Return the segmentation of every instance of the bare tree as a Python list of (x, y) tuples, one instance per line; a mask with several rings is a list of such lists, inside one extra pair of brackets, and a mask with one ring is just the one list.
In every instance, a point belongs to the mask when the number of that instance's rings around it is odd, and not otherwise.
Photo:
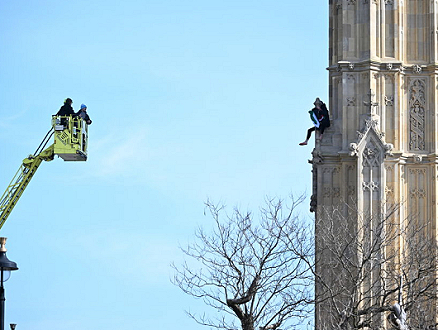
[(316, 242), (315, 256), (316, 306), (317, 319), (316, 330), (333, 329), (375, 329), (380, 328), (415, 329), (429, 329), (436, 326), (436, 294), (435, 290), (436, 280), (436, 242), (429, 224), (419, 221), (414, 217), (401, 220), (397, 207), (387, 210), (375, 216), (357, 214), (357, 209), (345, 206), (338, 209), (326, 210), (319, 210), (315, 228)]
[(308, 304), (313, 298), (313, 276), (310, 270), (313, 251), (312, 232), (308, 224), (298, 219), (294, 213), (295, 207), (303, 201), (303, 196), (297, 200), (292, 199), (289, 207), (284, 206), (281, 200), (268, 200), (262, 210), (260, 219), (256, 220), (250, 212), (242, 213), (237, 209), (230, 215), (226, 215), (224, 208), (207, 202), (206, 207), (214, 221), (214, 230), (210, 233), (201, 228), (196, 231), (196, 242), (182, 249), (185, 255), (198, 262), (197, 266), (186, 262), (179, 267), (174, 265), (176, 272), (173, 282), (187, 294), (201, 299), (215, 310), (221, 312), (219, 317), (210, 317), (204, 314), (198, 315), (188, 312), (189, 316), (196, 320), (200, 324), (220, 329), (235, 329), (252, 330), (257, 327), (261, 330), (274, 329), (289, 329), (309, 315), (312, 307)]

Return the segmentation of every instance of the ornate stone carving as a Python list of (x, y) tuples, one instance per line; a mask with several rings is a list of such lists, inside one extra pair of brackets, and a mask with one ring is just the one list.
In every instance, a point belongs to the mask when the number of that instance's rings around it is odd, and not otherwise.
[(394, 192), (394, 187), (393, 189), (392, 185), (387, 185), (385, 188), (385, 194), (388, 196), (393, 196)]
[(310, 212), (316, 212), (317, 208), (317, 198), (316, 194), (314, 194), (311, 196), (310, 207)]
[(380, 151), (374, 146), (366, 146), (364, 150), (362, 155), (363, 157), (363, 166), (366, 167), (376, 167), (380, 166), (381, 161), (380, 156)]
[(377, 120), (367, 119), (369, 120), (365, 120), (365, 127), (366, 129), (371, 128), (375, 129), (376, 131), (378, 127), (378, 122)]
[(324, 162), (324, 159), (320, 151), (317, 151), (315, 148), (312, 153), (313, 159), (312, 157), (311, 163), (314, 164), (320, 164)]
[(375, 108), (378, 107), (379, 103), (374, 101), (375, 95), (374, 91), (371, 88), (368, 94), (369, 98), (369, 102), (365, 101), (362, 103), (370, 108), (370, 112), (371, 114), (375, 114)]
[(410, 174), (421, 175), (419, 174), (425, 175), (426, 173), (426, 169), (422, 168), (416, 168), (414, 169), (409, 169)]
[(411, 189), (409, 190), (409, 194), (416, 206), (417, 208), (418, 206), (418, 200), (426, 197), (426, 191), (425, 187), (426, 173), (427, 172), (425, 168), (410, 168), (409, 171), (409, 175), (411, 183)]
[(425, 198), (426, 194), (425, 190), (423, 189), (422, 189), (415, 188), (410, 190), (410, 195), (413, 199), (414, 197), (418, 198)]
[(350, 143), (349, 150), (349, 155), (352, 156), (358, 156), (359, 151), (357, 143)]
[(390, 107), (394, 105), (394, 97), (393, 95), (389, 96), (386, 96), (385, 94), (385, 105), (388, 107)]
[[(357, 131), (357, 142), (353, 143), (350, 143), (349, 148), (349, 156), (359, 156), (360, 145), (363, 141), (368, 132), (372, 130), (376, 135), (380, 141), (383, 147), (384, 153), (386, 155), (392, 156), (392, 152), (393, 146), (392, 144), (383, 142), (384, 133), (380, 132), (378, 128), (378, 120), (369, 119), (365, 120), (365, 126), (361, 131)], [(365, 147), (364, 152), (367, 154), (371, 154), (369, 147)], [(367, 152), (365, 150), (368, 148)]]
[(386, 66), (386, 70), (390, 71), (391, 70), (393, 69), (393, 64), (391, 63), (387, 63)]
[(351, 70), (354, 70), (355, 65), (353, 64), (355, 63), (350, 63), (348, 64), (349, 70), (353, 71)]
[(371, 181), (369, 182), (364, 182), (362, 183), (362, 187), (363, 191), (378, 191), (379, 189), (379, 183), (377, 182)]
[(418, 164), (422, 162), (422, 158), (424, 158), (420, 155), (416, 155), (412, 158), (414, 158), (414, 163)]
[(394, 102), (394, 96), (386, 96), (384, 97), (385, 99), (385, 105), (388, 106), (393, 106)]
[(412, 150), (425, 150), (425, 118), (426, 96), (425, 98), (426, 83), (424, 79), (411, 79), (409, 86), (409, 148)]
[(384, 145), (385, 149), (385, 154), (389, 156), (393, 156), (393, 155), (392, 151), (394, 147), (393, 144), (389, 143), (388, 143)]
[(422, 69), (421, 66), (417, 65), (413, 65), (412, 67), (412, 71), (417, 74), (421, 73)]
[(356, 104), (356, 98), (354, 97), (347, 97), (346, 102), (348, 107), (349, 106), (355, 106)]
[(322, 171), (324, 178), (325, 182), (328, 182), (322, 188), (322, 196), (325, 198), (339, 198), (341, 193), (341, 191), (337, 177), (340, 171), (340, 167), (338, 166), (333, 167), (329, 166), (324, 166), (323, 168), (322, 166)]

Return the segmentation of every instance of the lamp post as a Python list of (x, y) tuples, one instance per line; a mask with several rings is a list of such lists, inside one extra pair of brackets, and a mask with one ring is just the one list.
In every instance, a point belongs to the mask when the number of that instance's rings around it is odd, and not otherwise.
[(3, 283), (8, 280), (10, 276), (10, 272), (13, 271), (18, 270), (17, 264), (14, 262), (9, 260), (6, 255), (6, 250), (5, 246), (7, 238), (3, 237), (0, 237), (0, 330), (4, 330), (5, 312), (5, 292), (4, 288)]

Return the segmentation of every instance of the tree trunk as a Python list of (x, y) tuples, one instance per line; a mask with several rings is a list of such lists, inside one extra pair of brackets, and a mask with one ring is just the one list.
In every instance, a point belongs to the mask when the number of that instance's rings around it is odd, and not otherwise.
[(252, 316), (253, 315), (245, 315), (243, 319), (241, 321), (242, 326), (242, 330), (254, 330), (254, 320)]

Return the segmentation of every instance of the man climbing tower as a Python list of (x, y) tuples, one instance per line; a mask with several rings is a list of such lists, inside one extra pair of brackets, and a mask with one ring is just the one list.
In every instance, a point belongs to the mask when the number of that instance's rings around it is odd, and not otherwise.
[(309, 128), (307, 132), (306, 140), (298, 144), (301, 146), (307, 145), (313, 131), (318, 130), (322, 136), (325, 128), (330, 127), (330, 123), (329, 114), (328, 110), (324, 102), (323, 102), (317, 97), (314, 103), (315, 107), (309, 111), (310, 117), (314, 125), (314, 127)]

